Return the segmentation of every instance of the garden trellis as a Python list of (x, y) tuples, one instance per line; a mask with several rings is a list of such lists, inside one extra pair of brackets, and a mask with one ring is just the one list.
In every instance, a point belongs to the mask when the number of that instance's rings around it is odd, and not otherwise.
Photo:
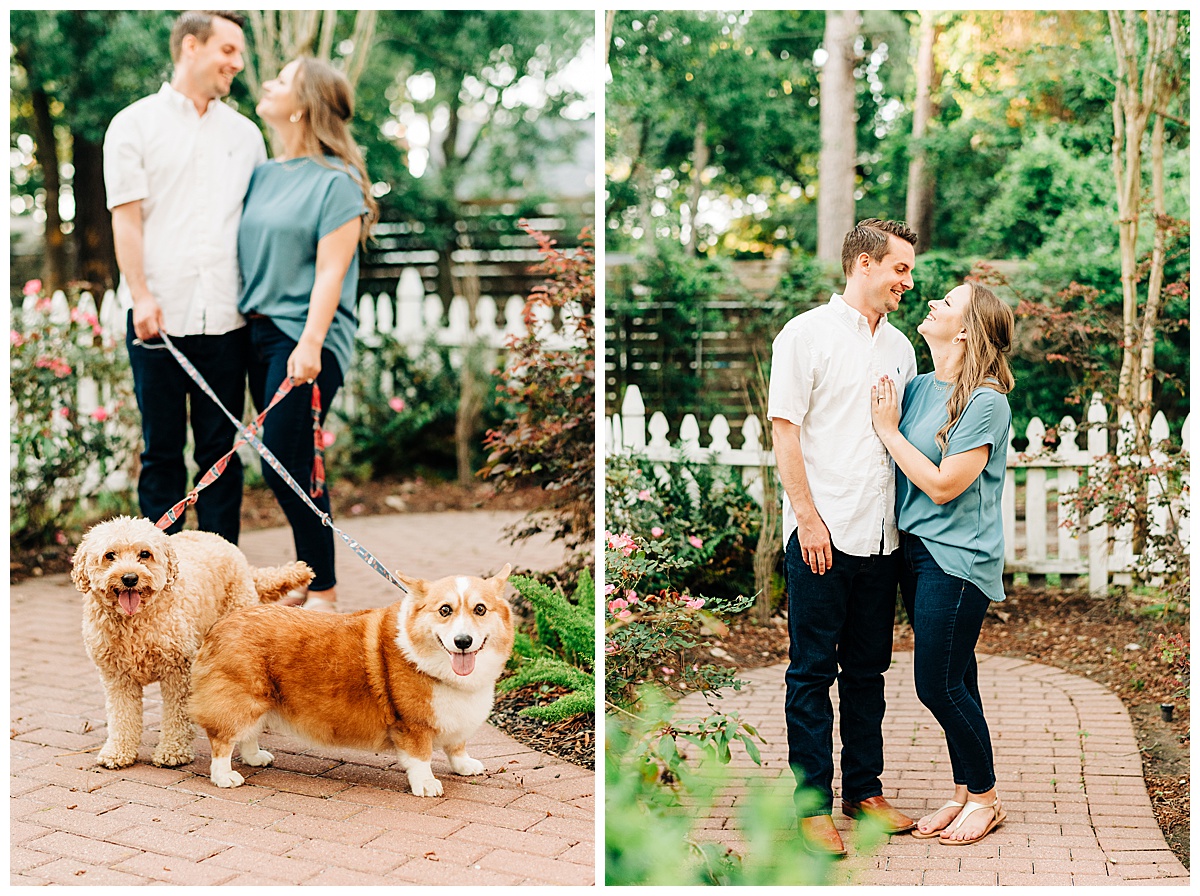
[[(1066, 527), (1068, 496), (1092, 467), (1109, 454), (1108, 410), (1097, 392), (1088, 407), (1086, 435), (1074, 419), (1065, 416), (1058, 426), (1059, 443), (1050, 449), (1043, 444), (1047, 426), (1036, 416), (1026, 428), (1027, 448), (1022, 453), (1015, 450), (1009, 433), (1003, 503), (1003, 521), (1006, 553), (1005, 576), (1023, 572), (1038, 582), (1051, 573), (1061, 576), (1064, 585), (1071, 585), (1080, 575), (1087, 575), (1090, 592), (1102, 595), (1110, 582), (1129, 585), (1139, 561), (1132, 552), (1132, 531), (1127, 525), (1109, 533), (1102, 509), (1092, 511), (1090, 531), (1076, 536)], [(694, 414), (685, 416), (673, 440), (667, 418), (660, 412), (648, 413), (637, 386), (630, 386), (623, 397), (620, 412), (605, 418), (605, 455), (618, 452), (642, 455), (652, 462), (697, 461), (739, 468), (750, 492), (761, 502), (761, 469), (774, 466), (774, 454), (763, 446), (763, 422), (750, 415), (740, 425), (740, 448), (730, 442), (735, 430), (723, 415), (715, 416), (708, 428), (706, 445)], [(1118, 429), (1116, 452), (1123, 462), (1148, 468), (1163, 462), (1170, 431), (1166, 417), (1159, 411), (1151, 428), (1152, 457), (1134, 458), (1129, 451), (1131, 423), (1123, 418)], [(1180, 541), (1186, 546), (1190, 540), (1187, 473), (1178, 495), (1171, 495), (1171, 511), (1178, 521)], [(1152, 513), (1151, 530), (1160, 534), (1173, 524), (1164, 506)], [(1151, 498), (1166, 494), (1167, 488), (1160, 477), (1147, 474)], [(1190, 415), (1182, 425), (1182, 448), (1190, 450)], [(1024, 517), (1018, 517), (1018, 479), (1025, 478), (1020, 505)], [(1079, 446), (1080, 436), (1086, 436), (1085, 445)]]

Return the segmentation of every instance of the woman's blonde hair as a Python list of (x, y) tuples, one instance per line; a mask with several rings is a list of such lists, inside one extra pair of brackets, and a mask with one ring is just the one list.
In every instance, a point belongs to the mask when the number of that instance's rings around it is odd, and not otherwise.
[(936, 434), (936, 442), (945, 451), (949, 433), (964, 412), (974, 391), (981, 386), (987, 386), (1003, 394), (1010, 392), (1015, 383), (1006, 355), (1011, 349), (1015, 320), (1012, 309), (988, 288), (974, 281), (967, 281), (971, 297), (963, 315), (966, 349), (960, 364), (950, 398), (947, 403), (948, 420)]
[(361, 240), (364, 246), (379, 215), (378, 205), (371, 193), (371, 184), (361, 152), (352, 137), (349, 125), (354, 109), (353, 91), (347, 78), (327, 62), (311, 57), (299, 57), (294, 82), (295, 95), (307, 123), (304, 135), (303, 154), (314, 157), (319, 163), (328, 165), (324, 156), (333, 156), (345, 163), (347, 171), (359, 185), (368, 212), (365, 217)]

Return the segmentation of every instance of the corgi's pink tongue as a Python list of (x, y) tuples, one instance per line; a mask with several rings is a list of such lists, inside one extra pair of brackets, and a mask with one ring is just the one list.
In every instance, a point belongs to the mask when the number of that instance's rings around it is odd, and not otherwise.
[(138, 609), (140, 604), (140, 594), (132, 590), (123, 590), (119, 592), (119, 603), (121, 607), (127, 614), (132, 616)]
[(461, 653), (455, 652), (451, 654), (453, 671), (460, 676), (470, 675), (474, 668), (476, 659), (476, 653)]

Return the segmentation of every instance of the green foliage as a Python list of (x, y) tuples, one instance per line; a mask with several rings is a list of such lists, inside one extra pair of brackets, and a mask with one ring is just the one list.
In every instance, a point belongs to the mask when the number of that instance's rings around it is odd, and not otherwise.
[[(351, 400), (336, 403), (331, 413), (346, 425), (347, 437), (336, 443), (338, 454), (364, 478), (432, 471), (452, 475), (456, 465), (455, 431), (459, 392), (459, 374), (452, 366), (452, 349), (431, 339), (415, 350), (386, 333), (370, 344), (357, 340), (355, 361), (346, 378), (345, 390)], [(485, 407), (484, 425), (503, 419), (506, 409), (494, 404)], [(478, 359), (477, 353), (466, 353), (465, 364)], [(478, 377), (488, 378), (486, 369), (476, 370)]]
[[(126, 464), (136, 447), (139, 430), (125, 353), (117, 351), (114, 336), (103, 331), (95, 317), (75, 309), (53, 309), (50, 299), (43, 298), (28, 312), (15, 311), (10, 339), (11, 435), (12, 464), (10, 474), (10, 541), (20, 547), (48, 544), (65, 520), (113, 472)], [(78, 410), (81, 382), (86, 378), (95, 382), (102, 404), (87, 415)], [(35, 292), (41, 284), (27, 284), (27, 292)]]
[[(595, 261), (589, 232), (580, 234), (580, 248), (569, 254), (556, 249), (546, 236), (527, 226), (528, 232), (538, 240), (543, 259), (537, 270), (548, 275), (545, 284), (532, 290), (522, 313), (527, 333), (510, 341), (507, 369), (496, 391), (504, 402), (514, 408), (503, 422), (488, 431), (484, 445), (490, 453), (480, 475), (488, 477), (500, 488), (534, 484), (546, 490), (548, 502), (538, 516), (528, 518), (523, 535), (550, 529), (553, 537), (587, 552), (594, 533), (595, 431)], [(546, 321), (556, 317), (563, 323), (562, 346), (553, 345)]]
[[(736, 823), (741, 843), (736, 852), (699, 836), (699, 820), (711, 818), (725, 788), (744, 786), (744, 779), (727, 767), (735, 742), (756, 762), (758, 737), (753, 729), (731, 716), (713, 715), (704, 720), (674, 720), (671, 706), (657, 691), (645, 690), (638, 715), (612, 714), (606, 720), (605, 773), (605, 883), (612, 886), (669, 885), (809, 886), (830, 883), (835, 867), (833, 858), (808, 852), (797, 833), (796, 812), (806, 810), (815, 797), (806, 789), (794, 795), (781, 778), (770, 788), (753, 787), (751, 796), (740, 800)], [(873, 851), (887, 838), (876, 826), (859, 824), (856, 847), (863, 852)]]
[(741, 482), (740, 469), (696, 462), (654, 463), (643, 457), (616, 456), (606, 459), (605, 474), (606, 523), (615, 531), (630, 533), (641, 542), (658, 545), (689, 566), (685, 569), (673, 568), (647, 573), (639, 588), (645, 591), (660, 591), (673, 582), (679, 590), (731, 599), (754, 592), (753, 557), (761, 524), (761, 510)]
[(1111, 186), (1111, 161), (1104, 157), (1080, 158), (1042, 131), (1037, 131), (1010, 155), (994, 180), (996, 191), (979, 216), (975, 232), (966, 250), (987, 258), (1023, 257), (1044, 244), (1060, 229), (1070, 229), (1072, 220), (1096, 209), (1105, 210), (1111, 227), (1115, 203)]
[(700, 661), (701, 633), (708, 627), (721, 625), (719, 616), (740, 612), (752, 603), (753, 597), (729, 599), (700, 597), (668, 586), (652, 591), (647, 583), (660, 582), (674, 574), (691, 569), (697, 558), (681, 556), (670, 546), (653, 540), (636, 538), (626, 532), (620, 534), (606, 533), (605, 564), (605, 695), (610, 705), (626, 708), (636, 705), (638, 687), (649, 682), (679, 693), (697, 690), (712, 694), (724, 687), (741, 687), (730, 668)]
[(532, 608), (534, 615), (534, 633), (519, 632), (513, 649), (517, 667), (515, 672), (498, 683), (498, 690), (509, 691), (534, 683), (545, 683), (569, 690), (550, 705), (525, 707), (520, 714), (551, 722), (594, 711), (596, 688), (594, 668), (595, 636), (595, 588), (591, 577), (586, 568), (581, 574), (571, 597), (531, 578), (514, 575), (509, 580)]

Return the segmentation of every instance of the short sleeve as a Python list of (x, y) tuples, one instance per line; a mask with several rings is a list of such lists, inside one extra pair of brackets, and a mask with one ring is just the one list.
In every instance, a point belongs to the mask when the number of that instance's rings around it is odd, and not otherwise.
[(350, 175), (340, 171), (331, 181), (321, 208), (318, 221), (318, 241), (351, 220), (368, 212), (364, 203), (362, 190)]
[(127, 203), (144, 199), (149, 195), (148, 178), (145, 168), (141, 135), (133, 116), (126, 113), (119, 113), (112, 121), (106, 133), (103, 148), (103, 168), (107, 208), (111, 210)]
[(768, 392), (768, 417), (785, 419), (796, 425), (801, 425), (808, 411), (814, 382), (812, 352), (799, 325), (788, 325), (778, 334), (773, 343), (771, 371)]
[(1011, 416), (1006, 397), (992, 388), (983, 387), (974, 393), (962, 415), (950, 434), (943, 457), (947, 457), (972, 450), (983, 445), (988, 445), (993, 452), (1006, 442), (1011, 420)]

